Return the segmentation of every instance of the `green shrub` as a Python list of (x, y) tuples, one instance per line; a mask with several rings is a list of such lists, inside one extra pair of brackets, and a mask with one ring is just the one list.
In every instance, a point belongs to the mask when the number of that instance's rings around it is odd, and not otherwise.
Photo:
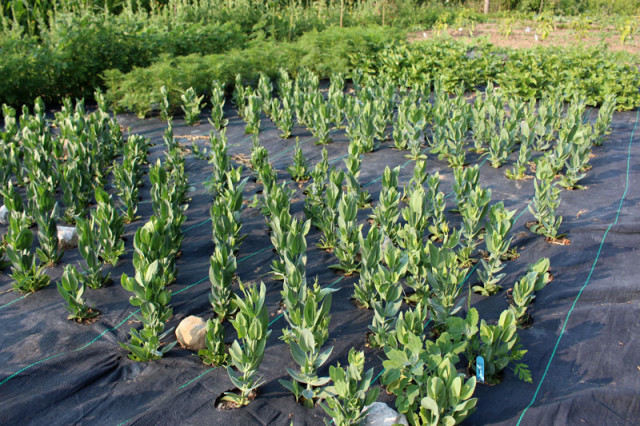
[(257, 40), (250, 43), (243, 49), (234, 49), (222, 54), (207, 55), (203, 56), (194, 54), (180, 57), (162, 56), (150, 66), (145, 68), (137, 68), (126, 74), (117, 68), (106, 71), (103, 76), (110, 96), (117, 108), (130, 110), (142, 115), (151, 111), (151, 105), (160, 103), (161, 99), (159, 89), (163, 85), (167, 87), (172, 105), (179, 105), (178, 93), (192, 86), (198, 94), (210, 91), (211, 81), (216, 80), (229, 85), (235, 82), (235, 75), (241, 71), (244, 83), (257, 83), (261, 73), (273, 79), (281, 68), (293, 73), (303, 64), (322, 78), (327, 77), (333, 72), (346, 72), (351, 70), (351, 56), (355, 54), (367, 55), (380, 50), (387, 44), (400, 39), (401, 33), (394, 29), (371, 27), (373, 28), (333, 28), (318, 32), (312, 32), (291, 43), (280, 43), (269, 40)]

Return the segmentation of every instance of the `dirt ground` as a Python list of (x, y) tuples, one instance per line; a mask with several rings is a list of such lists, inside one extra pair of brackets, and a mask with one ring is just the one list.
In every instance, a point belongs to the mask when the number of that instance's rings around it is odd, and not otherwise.
[(555, 28), (550, 31), (548, 37), (541, 41), (540, 35), (536, 35), (536, 29), (537, 23), (533, 21), (523, 21), (513, 25), (511, 34), (507, 36), (503, 35), (499, 23), (489, 23), (477, 24), (470, 35), (470, 28), (449, 28), (439, 33), (434, 30), (412, 32), (408, 36), (409, 41), (416, 41), (447, 35), (461, 41), (469, 42), (485, 40), (496, 46), (512, 48), (533, 48), (539, 46), (553, 46), (585, 48), (605, 43), (609, 51), (622, 51), (635, 54), (640, 56), (640, 38), (637, 34), (633, 39), (626, 41), (623, 46), (620, 42), (618, 31), (614, 27), (593, 28), (588, 31), (584, 37), (580, 37), (576, 31), (568, 28)]

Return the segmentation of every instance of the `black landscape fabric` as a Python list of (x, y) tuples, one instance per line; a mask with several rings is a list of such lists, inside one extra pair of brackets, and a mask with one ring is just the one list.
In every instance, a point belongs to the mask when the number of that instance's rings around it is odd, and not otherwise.
[[(544, 425), (557, 424), (640, 424), (640, 328), (638, 275), (640, 238), (640, 135), (633, 132), (638, 120), (638, 112), (615, 113), (612, 132), (602, 148), (596, 146), (583, 191), (562, 191), (559, 213), (565, 217), (561, 227), (572, 243), (566, 246), (550, 244), (524, 226), (532, 217), (526, 208), (533, 195), (533, 180), (511, 181), (504, 177), (505, 167), (494, 169), (482, 162), (480, 183), (493, 190), (493, 201), (504, 200), (506, 207), (519, 211), (512, 233), (520, 257), (508, 263), (501, 293), (488, 298), (471, 294), (471, 303), (487, 321), (496, 321), (501, 311), (507, 308), (506, 292), (529, 265), (541, 257), (549, 257), (554, 280), (538, 293), (531, 310), (534, 321), (532, 327), (519, 331), (534, 383), (523, 383), (507, 370), (500, 385), (477, 385), (477, 411), (464, 422), (473, 425), (500, 424)], [(296, 368), (287, 345), (279, 339), (285, 321), (280, 315), (280, 282), (271, 279), (270, 266), (275, 256), (260, 209), (247, 206), (243, 214), (243, 232), (247, 234), (238, 254), (238, 276), (245, 282), (265, 281), (272, 332), (260, 370), (265, 382), (257, 398), (244, 408), (222, 411), (215, 407), (216, 398), (232, 387), (225, 369), (204, 365), (195, 353), (176, 347), (160, 360), (144, 363), (131, 361), (118, 343), (129, 341), (129, 328), (137, 326), (127, 292), (120, 286), (120, 274), (133, 272), (131, 261), (134, 233), (151, 215), (148, 179), (142, 191), (141, 220), (127, 226), (126, 238), (127, 254), (111, 272), (114, 283), (103, 289), (86, 291), (86, 299), (102, 313), (94, 324), (82, 325), (66, 320), (66, 312), (55, 287), (63, 266), (47, 270), (54, 283), (39, 292), (25, 296), (12, 291), (8, 267), (0, 275), (0, 424), (196, 424), (248, 425), (253, 424), (319, 424), (328, 419), (320, 407), (305, 409), (277, 381), (288, 378), (286, 368)], [(210, 173), (209, 163), (189, 155), (186, 168), (192, 185), (177, 283), (171, 285), (174, 314), (167, 327), (174, 327), (188, 315), (210, 316), (208, 268), (213, 246), (208, 218), (212, 199), (203, 185)], [(340, 276), (327, 267), (337, 261), (334, 255), (316, 248), (320, 233), (313, 228), (308, 237), (308, 278), (318, 277), (319, 284), (339, 289), (332, 300), (329, 344), (335, 349), (320, 373), (327, 376), (328, 365), (345, 364), (350, 347), (366, 351), (367, 368), (374, 367), (376, 376), (382, 370), (383, 352), (365, 348), (365, 336), (373, 312), (356, 308), (350, 299), (355, 278)], [(311, 166), (320, 159), (321, 149), (305, 129), (294, 127), (294, 137), (283, 141), (269, 119), (263, 119), (260, 138), (280, 179), (290, 179), (285, 167), (290, 163), (297, 135)], [(376, 200), (384, 166), (402, 166), (401, 183), (410, 181), (413, 165), (387, 141), (375, 152), (364, 155), (360, 181)], [(166, 125), (158, 119), (139, 120), (130, 115), (120, 115), (121, 124), (153, 140), (150, 162), (162, 155), (162, 135)], [(244, 123), (234, 114), (228, 128), (230, 152), (238, 162), (249, 156), (251, 141), (243, 132)], [(204, 123), (190, 128), (176, 119), (173, 133), (188, 147), (193, 142), (205, 147), (210, 125)], [(327, 148), (332, 165), (342, 167), (348, 143), (343, 131), (337, 131)], [(440, 190), (450, 194), (453, 174), (445, 163), (429, 157), (428, 172), (439, 171), (443, 178)], [(304, 197), (298, 183), (290, 186), (298, 189), (293, 200), (292, 213), (301, 217)], [(77, 249), (65, 252), (63, 263), (81, 264)], [(244, 196), (248, 201), (262, 186), (251, 179)], [(368, 228), (366, 219), (371, 210), (360, 210), (359, 219)], [(393, 399), (383, 391), (378, 399), (393, 405)], [(448, 212), (452, 226), (460, 223), (457, 214)], [(481, 163), (477, 155), (468, 153), (469, 163)], [(448, 196), (447, 209), (454, 207), (453, 196)], [(227, 324), (229, 342), (234, 335), (231, 325)], [(474, 272), (467, 281), (472, 286), (477, 279)]]

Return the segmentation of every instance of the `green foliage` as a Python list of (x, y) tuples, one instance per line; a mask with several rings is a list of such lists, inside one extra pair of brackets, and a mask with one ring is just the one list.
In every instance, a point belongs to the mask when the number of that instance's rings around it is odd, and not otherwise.
[(52, 266), (58, 263), (62, 258), (64, 252), (59, 246), (57, 231), (57, 220), (59, 216), (59, 208), (53, 193), (45, 186), (40, 186), (36, 188), (38, 210), (35, 216), (36, 222), (38, 225), (38, 233), (39, 247), (35, 250), (42, 264), (48, 266)]
[(329, 168), (328, 155), (326, 148), (322, 148), (322, 158), (314, 167), (310, 174), (312, 181), (306, 188), (305, 193), (306, 194), (304, 208), (305, 216), (311, 221), (314, 226), (318, 227), (322, 217), (325, 191)]
[(14, 186), (11, 180), (9, 180), (4, 188), (0, 192), (2, 194), (5, 207), (12, 213), (14, 212), (19, 213), (24, 212), (24, 206), (23, 201), (21, 196), (17, 190)]
[(77, 216), (82, 217), (87, 213), (90, 192), (92, 189), (92, 177), (89, 169), (84, 161), (87, 158), (76, 158), (75, 161), (64, 163), (61, 174), (61, 185), (63, 193), (63, 201), (65, 206), (64, 219), (67, 223), (74, 224)]
[(185, 117), (185, 121), (187, 125), (192, 125), (196, 124), (199, 120), (201, 109), (201, 103), (205, 96), (197, 96), (195, 90), (191, 87), (190, 87), (181, 94), (182, 105), (181, 106)]
[(84, 278), (73, 265), (66, 265), (60, 281), (57, 285), (58, 292), (66, 303), (65, 308), (69, 313), (67, 319), (74, 320), (78, 322), (95, 317), (100, 314), (98, 311), (88, 306), (84, 301), (83, 296), (85, 291)]
[(375, 301), (380, 299), (375, 287), (374, 280), (379, 264), (382, 259), (382, 244), (384, 235), (377, 226), (371, 226), (365, 239), (360, 229), (359, 235), (359, 239), (361, 259), (361, 265), (360, 276), (358, 282), (354, 284), (354, 290), (353, 297), (363, 309), (373, 307)]
[[(275, 77), (281, 68), (293, 73), (301, 66), (306, 66), (323, 77), (327, 77), (333, 72), (348, 72), (351, 68), (351, 56), (359, 54), (368, 54), (380, 50), (385, 44), (403, 37), (400, 32), (389, 28), (383, 29), (377, 27), (363, 28), (339, 28), (335, 27), (319, 32), (309, 32), (295, 42), (283, 43), (271, 40), (256, 40), (243, 49), (233, 49), (223, 54), (207, 55), (189, 55), (170, 58), (164, 56), (146, 68), (136, 68), (126, 73), (116, 70), (111, 70), (104, 73), (105, 84), (109, 89), (108, 93), (118, 109), (128, 109), (143, 115), (150, 111), (151, 104), (159, 102), (157, 87), (165, 85), (170, 93), (178, 93), (192, 86), (198, 94), (208, 90), (211, 81), (216, 80), (229, 84), (233, 83), (236, 74), (241, 71), (245, 81), (257, 82), (261, 72), (270, 77)], [(178, 104), (178, 99), (171, 104)]]
[(270, 115), (272, 111), (272, 98), (273, 86), (269, 77), (265, 73), (260, 73), (260, 76), (258, 82), (256, 94), (261, 98), (262, 104), (262, 108), (266, 115)]
[(588, 49), (554, 48), (521, 49), (505, 50), (488, 45), (474, 46), (474, 55), (468, 55), (468, 46), (454, 41), (439, 39), (411, 44), (396, 44), (369, 56), (361, 55), (354, 60), (354, 65), (370, 73), (387, 74), (398, 80), (404, 77), (409, 84), (441, 79), (445, 90), (450, 91), (462, 84), (466, 90), (494, 82), (507, 94), (516, 94), (526, 98), (542, 98), (549, 87), (563, 88), (562, 94), (578, 93), (587, 99), (587, 105), (601, 105), (606, 94), (616, 94), (618, 109), (627, 110), (640, 106), (640, 95), (637, 90), (640, 73), (633, 65), (633, 60), (597, 47)]
[(129, 300), (132, 305), (141, 307), (139, 313), (134, 315), (142, 324), (142, 329), (139, 331), (134, 328), (130, 330), (131, 339), (130, 343), (120, 343), (121, 346), (130, 352), (129, 357), (136, 361), (148, 361), (159, 359), (175, 345), (176, 341), (161, 347), (161, 343), (169, 334), (172, 330), (164, 331), (166, 321), (171, 317), (173, 310), (168, 306), (171, 296), (171, 292), (166, 290), (159, 261), (155, 260), (150, 263), (144, 262), (134, 262), (135, 272), (134, 278), (124, 273), (121, 278), (121, 284), (124, 289), (133, 293)]
[[(488, 383), (495, 383), (499, 382), (498, 374), (512, 363), (515, 374), (522, 380), (530, 383), (532, 379), (530, 371), (524, 363), (519, 362), (527, 351), (521, 348), (517, 331), (517, 321), (512, 311), (506, 310), (501, 313), (497, 325), (489, 325), (482, 319), (479, 329), (479, 333), (474, 335), (470, 340), (467, 349), (466, 354), (472, 368), (475, 369), (475, 359), (479, 356), (484, 357), (485, 367), (485, 377)], [(477, 312), (474, 319), (477, 325)]]
[(386, 166), (382, 176), (382, 187), (377, 205), (373, 208), (371, 217), (376, 223), (392, 241), (396, 241), (396, 235), (398, 227), (397, 221), (400, 215), (399, 204), (401, 196), (398, 187), (398, 179), (400, 168), (397, 167), (392, 170)]
[(228, 246), (224, 244), (217, 245), (213, 254), (210, 259), (209, 277), (211, 284), (211, 291), (209, 299), (214, 311), (217, 315), (220, 322), (232, 316), (236, 309), (234, 304), (232, 287), (235, 273), (237, 268), (236, 259)]
[(133, 243), (134, 247), (133, 264), (136, 270), (147, 270), (155, 262), (159, 263), (155, 273), (163, 286), (171, 284), (175, 279), (177, 274), (176, 261), (175, 257), (179, 247), (175, 245), (175, 238), (173, 234), (171, 218), (168, 216), (163, 217), (153, 215), (145, 225), (137, 229), (135, 234)]
[(9, 222), (9, 230), (5, 237), (6, 245), (6, 254), (12, 266), (11, 274), (10, 275), (13, 280), (13, 288), (18, 291), (23, 292), (34, 292), (49, 285), (50, 281), (49, 277), (43, 272), (43, 267), (37, 265), (35, 255), (31, 252), (31, 248), (33, 241), (33, 234), (29, 229), (29, 222), (24, 213), (13, 212), (10, 217)]
[(538, 277), (538, 273), (534, 271), (529, 272), (519, 280), (515, 284), (512, 291), (513, 303), (509, 308), (513, 313), (519, 326), (522, 325), (527, 319), (527, 310), (528, 306), (535, 298), (534, 292), (536, 281)]
[(508, 252), (513, 237), (507, 238), (513, 224), (516, 210), (509, 211), (504, 208), (504, 204), (502, 201), (490, 207), (488, 221), (486, 225), (485, 244), (489, 254), (488, 259), (481, 259), (482, 269), (478, 271), (478, 277), (483, 285), (473, 286), (473, 290), (479, 292), (483, 295), (488, 296), (496, 293), (502, 289), (498, 284), (505, 274), (500, 272), (504, 267), (502, 259)]
[(86, 277), (86, 284), (90, 287), (94, 289), (100, 288), (107, 284), (110, 280), (110, 273), (103, 274), (103, 264), (98, 255), (102, 249), (95, 218), (87, 219), (83, 219), (76, 217), (76, 228), (78, 236), (78, 250), (85, 261), (87, 266), (83, 269)]
[(124, 222), (122, 216), (119, 215), (114, 206), (111, 196), (107, 194), (104, 190), (96, 187), (95, 197), (98, 205), (92, 214), (96, 224), (100, 250), (99, 256), (105, 263), (109, 263), (114, 267), (122, 255), (125, 251), (125, 246), (124, 242), (121, 238), (124, 232)]
[(143, 171), (141, 167), (143, 162), (146, 162), (147, 152), (147, 147), (145, 139), (132, 134), (129, 138), (125, 146), (125, 153), (121, 163), (114, 162), (113, 171), (114, 185), (123, 207), (122, 210), (124, 223), (131, 223), (141, 217), (136, 215), (139, 201), (139, 188), (142, 184)]
[(283, 339), (288, 342), (294, 361), (300, 366), (298, 371), (288, 368), (287, 371), (293, 380), (291, 381), (279, 380), (281, 384), (293, 393), (297, 401), (302, 400), (305, 406), (312, 408), (316, 400), (324, 397), (325, 393), (323, 387), (331, 378), (318, 376), (318, 370), (328, 359), (334, 347), (321, 349), (329, 335), (331, 295), (336, 289), (321, 289), (316, 283), (313, 289), (307, 289), (302, 301), (297, 307), (287, 307), (285, 317), (291, 328), (283, 330)]
[(367, 206), (370, 200), (370, 196), (368, 192), (362, 188), (359, 182), (359, 176), (361, 171), (362, 159), (362, 154), (360, 151), (360, 147), (357, 143), (351, 142), (348, 149), (348, 157), (343, 160), (347, 170), (345, 174), (346, 179), (347, 193), (357, 198), (357, 203), (358, 207), (363, 208)]
[[(458, 312), (461, 306), (455, 304), (460, 292), (460, 287), (466, 278), (469, 267), (461, 267), (455, 254), (446, 244), (441, 247), (435, 246), (432, 242), (428, 242), (429, 265), (426, 271), (428, 282), (431, 288), (431, 296), (428, 300), (431, 313), (434, 323), (434, 328), (436, 332), (442, 329), (448, 318)], [(460, 235), (457, 235), (458, 238), (452, 238), (448, 245), (456, 246)]]
[(349, 363), (346, 370), (339, 365), (330, 367), (329, 372), (333, 385), (325, 387), (326, 398), (325, 403), (320, 404), (326, 414), (332, 418), (332, 422), (339, 426), (347, 426), (361, 423), (366, 415), (365, 407), (373, 403), (377, 398), (380, 390), (376, 388), (370, 389), (373, 375), (373, 368), (364, 372), (365, 353), (352, 348), (349, 352), (348, 359)]
[(346, 105), (346, 96), (344, 92), (345, 81), (343, 73), (332, 73), (330, 77), (330, 84), (328, 92), (327, 100), (333, 123), (337, 128), (342, 127), (344, 119), (344, 112)]
[(228, 119), (224, 119), (224, 113), (225, 95), (224, 91), (225, 87), (224, 83), (214, 79), (211, 85), (211, 95), (210, 100), (212, 108), (211, 113), (210, 123), (216, 130), (220, 130), (228, 125)]
[(363, 225), (357, 226), (357, 215), (358, 209), (356, 197), (345, 192), (340, 199), (338, 206), (337, 229), (339, 239), (335, 248), (335, 253), (340, 262), (336, 265), (332, 265), (329, 267), (341, 270), (346, 275), (350, 275), (360, 270), (360, 263), (357, 256), (360, 249), (359, 234)]
[(528, 207), (537, 222), (531, 226), (531, 230), (550, 239), (555, 239), (560, 238), (564, 235), (558, 234), (559, 229), (562, 222), (562, 216), (556, 215), (556, 210), (559, 206), (560, 202), (560, 190), (553, 181), (555, 175), (549, 162), (546, 158), (541, 158), (538, 162), (536, 170), (536, 175), (534, 183), (535, 193), (532, 202)]
[(550, 262), (549, 258), (541, 258), (535, 263), (529, 266), (527, 273), (533, 271), (537, 272), (537, 276), (536, 283), (534, 289), (535, 291), (539, 291), (545, 287), (552, 279), (550, 273), (548, 272), (550, 267)]
[(372, 278), (376, 293), (376, 301), (371, 301), (374, 311), (374, 315), (372, 323), (369, 327), (372, 333), (369, 337), (369, 345), (376, 348), (382, 348), (389, 344), (393, 339), (392, 335), (395, 324), (402, 302), (402, 287), (399, 281), (407, 273), (408, 257), (406, 253), (389, 243), (384, 250), (382, 258), (386, 267), (381, 263), (377, 264), (377, 269)]
[(170, 111), (171, 107), (168, 92), (166, 86), (163, 85), (160, 89), (161, 94), (161, 98), (160, 107), (161, 108), (160, 115), (161, 119), (167, 121), (171, 119)]
[(228, 179), (228, 173), (231, 169), (230, 159), (228, 153), (228, 141), (226, 135), (226, 129), (223, 129), (218, 135), (214, 132), (210, 132), (209, 136), (211, 148), (210, 160), (209, 161), (213, 169), (211, 178), (205, 184), (209, 190), (215, 194), (221, 192), (222, 188), (227, 185)]
[(492, 196), (491, 188), (479, 188), (471, 190), (463, 203), (459, 205), (459, 211), (462, 217), (461, 229), (462, 243), (461, 249), (459, 252), (460, 261), (464, 264), (470, 262), (472, 256), (479, 243), (479, 237), (481, 230), (482, 222), (486, 215), (488, 210), (488, 206)]
[(624, 45), (627, 41), (632, 39), (634, 33), (637, 29), (637, 23), (634, 18), (630, 18), (623, 20), (621, 20), (617, 23), (616, 28), (619, 32), (619, 36), (620, 44)]
[(517, 159), (511, 171), (506, 169), (505, 174), (508, 179), (519, 180), (525, 179), (526, 175), (527, 166), (531, 156), (531, 146), (533, 142), (534, 133), (528, 123), (536, 119), (532, 117), (528, 118), (528, 122), (523, 122), (521, 126), (521, 142)]
[(283, 97), (282, 99), (274, 98), (272, 101), (272, 118), (278, 128), (281, 132), (280, 137), (287, 140), (291, 135), (292, 129), (294, 124), (293, 117), (294, 110), (289, 97)]
[(612, 94), (605, 95), (604, 101), (598, 112), (598, 117), (593, 128), (593, 144), (597, 146), (601, 146), (604, 140), (604, 138), (609, 132), (612, 120), (613, 113), (616, 107), (616, 97)]
[(164, 331), (164, 324), (168, 318), (159, 315), (158, 308), (153, 303), (147, 302), (143, 302), (140, 306), (140, 315), (137, 314), (133, 316), (142, 323), (143, 327), (140, 331), (133, 328), (130, 331), (131, 339), (130, 343), (119, 343), (122, 347), (130, 352), (129, 356), (132, 360), (145, 362), (159, 359), (175, 345), (175, 341), (169, 344), (160, 347), (163, 340), (169, 336), (172, 330)]
[(411, 424), (426, 424), (430, 425), (449, 424), (458, 424), (474, 411), (477, 399), (472, 397), (476, 385), (475, 376), (465, 380), (464, 374), (457, 372), (454, 364), (458, 362), (458, 354), (465, 350), (466, 342), (454, 341), (447, 333), (443, 333), (435, 342), (429, 340), (423, 341), (418, 335), (408, 332), (404, 338), (407, 343), (399, 348), (385, 348), (386, 359), (383, 363), (385, 370), (381, 381), (387, 387), (387, 391), (396, 395), (395, 405), (399, 412), (404, 413)]
[[(583, 126), (581, 123), (581, 114), (577, 117), (573, 117), (574, 122), (572, 126), (562, 128), (559, 135), (559, 139), (553, 154), (555, 161), (561, 161), (566, 158), (564, 162), (565, 171), (558, 184), (563, 187), (570, 189), (583, 189), (585, 188), (577, 183), (586, 176), (585, 170), (590, 168), (589, 164), (591, 153), (591, 139), (587, 133), (592, 133), (591, 126)], [(567, 154), (561, 153), (555, 153), (559, 150), (563, 150), (562, 146), (565, 146), (564, 150)], [(554, 157), (559, 157), (559, 160)]]
[(449, 233), (449, 228), (445, 213), (445, 194), (438, 190), (440, 182), (440, 174), (437, 172), (428, 176), (427, 181), (428, 188), (427, 195), (428, 214), (431, 218), (431, 224), (428, 225), (428, 229), (431, 234), (431, 240), (443, 240)]
[(321, 212), (321, 216), (317, 224), (323, 234), (320, 239), (318, 246), (323, 249), (334, 249), (338, 243), (338, 205), (341, 200), (342, 183), (344, 179), (344, 172), (333, 170), (330, 175), (330, 178), (326, 188), (324, 200), (324, 208)]
[(231, 364), (227, 366), (227, 372), (231, 381), (240, 393), (230, 392), (225, 392), (224, 400), (234, 403), (238, 406), (243, 406), (249, 403), (251, 393), (264, 382), (257, 375), (258, 369), (263, 359), (266, 342), (271, 332), (268, 328), (269, 317), (265, 303), (266, 287), (262, 282), (259, 289), (254, 287), (248, 288), (241, 284), (240, 288), (243, 293), (243, 298), (236, 296), (236, 303), (239, 310), (232, 323), (237, 332), (237, 337), (229, 350)]
[(241, 115), (246, 123), (245, 130), (245, 134), (256, 135), (260, 132), (260, 117), (262, 109), (262, 99), (250, 91), (246, 96), (246, 103), (243, 104), (243, 110)]
[(216, 318), (207, 320), (206, 327), (205, 342), (206, 348), (198, 350), (198, 354), (204, 363), (209, 365), (218, 366), (224, 364), (228, 356), (226, 352), (225, 337), (225, 330), (221, 321)]
[(322, 94), (318, 92), (312, 92), (306, 96), (305, 103), (305, 107), (307, 107), (312, 111), (308, 114), (309, 118), (309, 124), (311, 132), (317, 139), (315, 143), (322, 145), (328, 144), (331, 140), (330, 135), (331, 127), (331, 123), (333, 119), (333, 114), (331, 108), (331, 104), (323, 98)]
[[(7, 22), (3, 23), (4, 32), (1, 41), (5, 66), (0, 71), (0, 99), (14, 105), (30, 102), (37, 96), (43, 96), (45, 101), (60, 101), (64, 96), (80, 97), (91, 96), (94, 89), (102, 85), (101, 72), (110, 69), (128, 72), (135, 67), (145, 67), (163, 55), (178, 56), (192, 54), (211, 54), (245, 45), (246, 37), (238, 23), (198, 18), (192, 11), (175, 16), (175, 11), (170, 12), (154, 13), (151, 17), (144, 11), (115, 14), (104, 13), (101, 9), (92, 10), (86, 7), (77, 7), (77, 2), (71, 2), (72, 6), (58, 7), (58, 11), (48, 16), (44, 14), (32, 22), (42, 26), (38, 34), (24, 31), (18, 27), (10, 29), (4, 25), (12, 26)], [(198, 14), (203, 13), (206, 7), (203, 3)], [(155, 92), (161, 85), (155, 85)]]
[(293, 180), (297, 182), (303, 181), (307, 180), (309, 176), (308, 167), (307, 161), (300, 147), (298, 138), (296, 138), (296, 142), (294, 154), (293, 159), (293, 164), (287, 167), (287, 170), (290, 174)]
[(243, 199), (242, 195), (247, 179), (238, 182), (242, 170), (239, 168), (234, 170), (227, 175), (226, 187), (222, 188), (210, 209), (210, 215), (212, 223), (212, 238), (216, 247), (221, 246), (228, 246), (231, 252), (235, 252), (247, 235), (241, 235), (242, 223), (241, 216)]

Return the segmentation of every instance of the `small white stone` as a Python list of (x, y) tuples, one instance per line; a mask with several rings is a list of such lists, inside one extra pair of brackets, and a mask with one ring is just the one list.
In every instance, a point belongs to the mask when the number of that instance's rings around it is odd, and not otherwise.
[(2, 205), (0, 208), (0, 224), (5, 225), (7, 225), (9, 221), (10, 212), (9, 211), (5, 205)]
[(394, 410), (386, 404), (381, 402), (374, 402), (374, 403), (364, 408), (369, 410), (368, 411), (365, 418), (364, 425), (367, 426), (389, 426), (397, 424), (404, 425), (409, 425), (405, 415), (401, 414)]
[(71, 249), (78, 246), (78, 235), (75, 227), (65, 226), (57, 226), (57, 234), (60, 247), (65, 250)]
[(531, 33), (531, 28), (530, 27), (526, 27), (525, 30), (525, 32), (529, 33), (530, 31)]
[(206, 347), (205, 341), (206, 327), (206, 323), (202, 318), (195, 316), (189, 316), (181, 321), (176, 330), (176, 337), (181, 346), (188, 349), (197, 351)]

